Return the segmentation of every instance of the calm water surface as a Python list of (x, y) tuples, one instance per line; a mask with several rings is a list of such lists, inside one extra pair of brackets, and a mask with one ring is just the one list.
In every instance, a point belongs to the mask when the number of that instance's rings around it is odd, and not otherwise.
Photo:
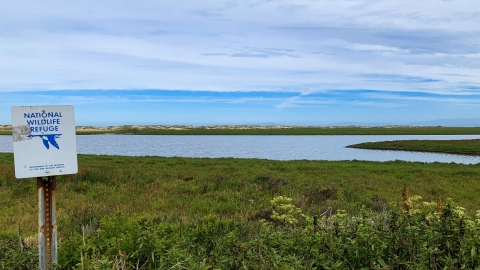
[[(398, 151), (369, 150), (344, 148), (348, 145), (364, 142), (395, 140), (435, 139), (439, 140), (462, 139), (480, 139), (480, 135), (352, 135), (328, 136), (324, 135), (314, 136), (310, 135), (302, 136), (293, 135), (283, 136), (279, 135), (273, 136), (254, 136), (190, 135), (186, 136), (166, 135), (78, 135), (77, 139), (77, 150), (79, 154), (94, 154), (140, 156), (153, 156), (206, 157), (215, 158), (220, 157), (259, 158), (279, 160), (295, 160), (299, 159), (318, 160), (359, 160), (380, 161), (399, 160), (429, 162), (450, 162), (470, 164), (480, 163), (480, 157), (459, 155)], [(12, 140), (11, 136), (0, 136), (0, 152), (13, 152)]]

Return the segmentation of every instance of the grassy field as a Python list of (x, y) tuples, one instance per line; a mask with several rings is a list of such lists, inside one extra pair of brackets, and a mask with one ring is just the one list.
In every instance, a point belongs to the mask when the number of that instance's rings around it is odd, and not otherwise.
[(370, 149), (379, 150), (393, 150), (408, 151), (431, 152), (458, 154), (469, 155), (480, 155), (480, 139), (474, 139), (470, 140), (399, 140), (395, 141), (373, 142), (368, 142), (347, 146), (353, 148)]
[[(225, 126), (200, 126), (196, 127), (182, 126), (119, 126), (115, 127), (98, 128), (96, 127), (77, 127), (77, 134), (81, 135), (104, 134), (127, 134), (150, 135), (480, 135), (480, 127), (401, 127), (397, 126), (393, 127), (311, 127), (289, 126), (268, 127), (260, 126), (239, 126), (235, 127)], [(0, 126), (0, 135), (11, 135), (11, 127), (7, 126)]]
[[(427, 268), (466, 265), (471, 269), (480, 265), (478, 250), (480, 222), (473, 217), (480, 204), (480, 165), (469, 165), (433, 163), (340, 161), (276, 161), (259, 159), (134, 157), (79, 155), (79, 172), (75, 175), (57, 177), (57, 214), (59, 237), (59, 261), (62, 268), (91, 269), (141, 269), (209, 269), (208, 267), (230, 269), (314, 268), (327, 269), (357, 269), (363, 267), (381, 269), (388, 266), (411, 268)], [(0, 153), (0, 242), (0, 262), (3, 256), (4, 268), (23, 269), (33, 267), (36, 258), (34, 242), (38, 228), (36, 184), (34, 179), (17, 180), (14, 176), (13, 154)], [(415, 205), (422, 206), (415, 194), (421, 196), (423, 201), (442, 202), (437, 205), (437, 210), (414, 212)], [(18, 224), (27, 245), (22, 254), (18, 250)], [(410, 199), (406, 200), (402, 194), (405, 184), (409, 189)], [(460, 209), (447, 201), (448, 196), (467, 210)], [(398, 206), (409, 204), (410, 210), (398, 212)], [(464, 224), (475, 224), (468, 231)], [(448, 247), (443, 244), (447, 238), (451, 241)]]

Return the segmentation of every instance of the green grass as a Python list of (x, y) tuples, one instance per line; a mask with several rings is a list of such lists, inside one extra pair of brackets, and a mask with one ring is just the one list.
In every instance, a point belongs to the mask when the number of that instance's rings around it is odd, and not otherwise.
[(400, 140), (394, 141), (372, 142), (368, 142), (347, 146), (353, 148), (370, 149), (381, 150), (393, 150), (408, 151), (431, 152), (458, 154), (467, 155), (480, 155), (480, 139), (473, 139), (469, 140)]
[[(297, 204), (308, 213), (317, 214), (329, 207), (354, 210), (363, 204), (370, 208), (378, 201), (400, 200), (403, 185), (408, 185), (413, 193), (421, 196), (428, 200), (451, 197), (468, 209), (476, 209), (480, 203), (480, 165), (396, 162), (330, 161), (277, 161), (257, 159), (243, 159), (225, 158), (219, 159), (193, 158), (133, 157), (79, 155), (79, 174), (58, 177), (57, 195), (59, 220), (65, 225), (59, 229), (64, 232), (90, 220), (119, 211), (123, 213), (140, 216), (164, 215), (172, 219), (194, 220), (208, 214), (216, 214), (224, 217), (239, 216), (246, 218), (266, 207), (274, 195), (282, 195), (293, 198)], [(34, 179), (14, 179), (13, 154), (1, 153), (0, 160), (0, 231), (14, 232), (19, 222), (30, 234), (36, 232), (36, 184)]]
[[(335, 227), (325, 227), (321, 237), (316, 233), (312, 235), (312, 219), (301, 222), (297, 225), (282, 224), (288, 219), (275, 220), (271, 213), (276, 209), (271, 202), (274, 197), (285, 196), (308, 217), (319, 216), (331, 207), (333, 214), (342, 209), (353, 215), (363, 215), (364, 211), (372, 211), (364, 222), (369, 226), (368, 220), (380, 218), (391, 202), (402, 204), (402, 188), (407, 184), (411, 194), (420, 195), (426, 201), (446, 200), (449, 196), (473, 214), (480, 204), (480, 165), (405, 162), (323, 161), (277, 161), (260, 159), (135, 157), (79, 155), (79, 171), (77, 175), (57, 176), (57, 209), (60, 261), (65, 268), (79, 267), (81, 251), (91, 268), (104, 264), (111, 268), (122, 259), (133, 265), (140, 259), (162, 269), (186, 267), (205, 270), (208, 266), (235, 269), (246, 263), (245, 268), (287, 268), (308, 268), (305, 264), (323, 261), (330, 266), (343, 261), (343, 268), (373, 267), (383, 263), (397, 265), (391, 254), (398, 245), (396, 235), (383, 235), (376, 226), (362, 238), (364, 242), (348, 243), (351, 231), (338, 231), (335, 239)], [(28, 240), (35, 239), (38, 228), (36, 183), (34, 179), (14, 179), (13, 153), (0, 153), (0, 240), (8, 247), (8, 258), (20, 265), (17, 269), (27, 268), (16, 250), (17, 225), (21, 225), (22, 237)], [(425, 217), (415, 221), (398, 223), (398, 234), (404, 229), (405, 241), (414, 241), (414, 227), (423, 226)], [(366, 245), (357, 262), (347, 266), (345, 259), (354, 260), (356, 250), (341, 250), (361, 243)], [(84, 246), (82, 239), (82, 226), (91, 228)], [(380, 243), (393, 237), (387, 247), (388, 253)], [(412, 260), (412, 253), (404, 254), (401, 260)], [(263, 218), (272, 223), (266, 227), (259, 222)], [(414, 242), (411, 248), (422, 248), (422, 243)], [(354, 222), (342, 229), (356, 227), (359, 223)], [(333, 215), (329, 221), (324, 224), (335, 224)], [(373, 244), (375, 252), (381, 252), (374, 256), (371, 252)], [(436, 237), (436, 231), (432, 231), (432, 240)], [(477, 265), (475, 259), (468, 265)], [(295, 214), (287, 214), (303, 220)]]

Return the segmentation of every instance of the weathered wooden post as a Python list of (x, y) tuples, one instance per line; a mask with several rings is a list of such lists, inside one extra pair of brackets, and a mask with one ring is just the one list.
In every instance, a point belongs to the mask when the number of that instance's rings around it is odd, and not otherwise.
[(12, 133), (14, 150), (15, 172), (16, 178), (37, 178), (37, 183), (39, 211), (39, 231), (38, 235), (39, 251), (39, 266), (41, 270), (51, 269), (53, 265), (57, 263), (57, 236), (56, 213), (56, 175), (74, 174), (78, 172), (74, 111), (73, 106), (18, 106), (12, 108)]

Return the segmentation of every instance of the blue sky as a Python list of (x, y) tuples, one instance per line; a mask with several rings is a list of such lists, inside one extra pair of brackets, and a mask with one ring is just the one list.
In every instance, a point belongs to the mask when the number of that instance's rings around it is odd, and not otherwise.
[(75, 105), (77, 125), (174, 124), (208, 125), (219, 124), (255, 124), (324, 125), (348, 122), (400, 124), (438, 119), (480, 118), (480, 4), (475, 0), (425, 1), (395, 0), (384, 1), (348, 0), (325, 1), (297, 0), (257, 1), (108, 1), (29, 1), (19, 0), (0, 2), (0, 124), (10, 124), (10, 107), (24, 105)]

